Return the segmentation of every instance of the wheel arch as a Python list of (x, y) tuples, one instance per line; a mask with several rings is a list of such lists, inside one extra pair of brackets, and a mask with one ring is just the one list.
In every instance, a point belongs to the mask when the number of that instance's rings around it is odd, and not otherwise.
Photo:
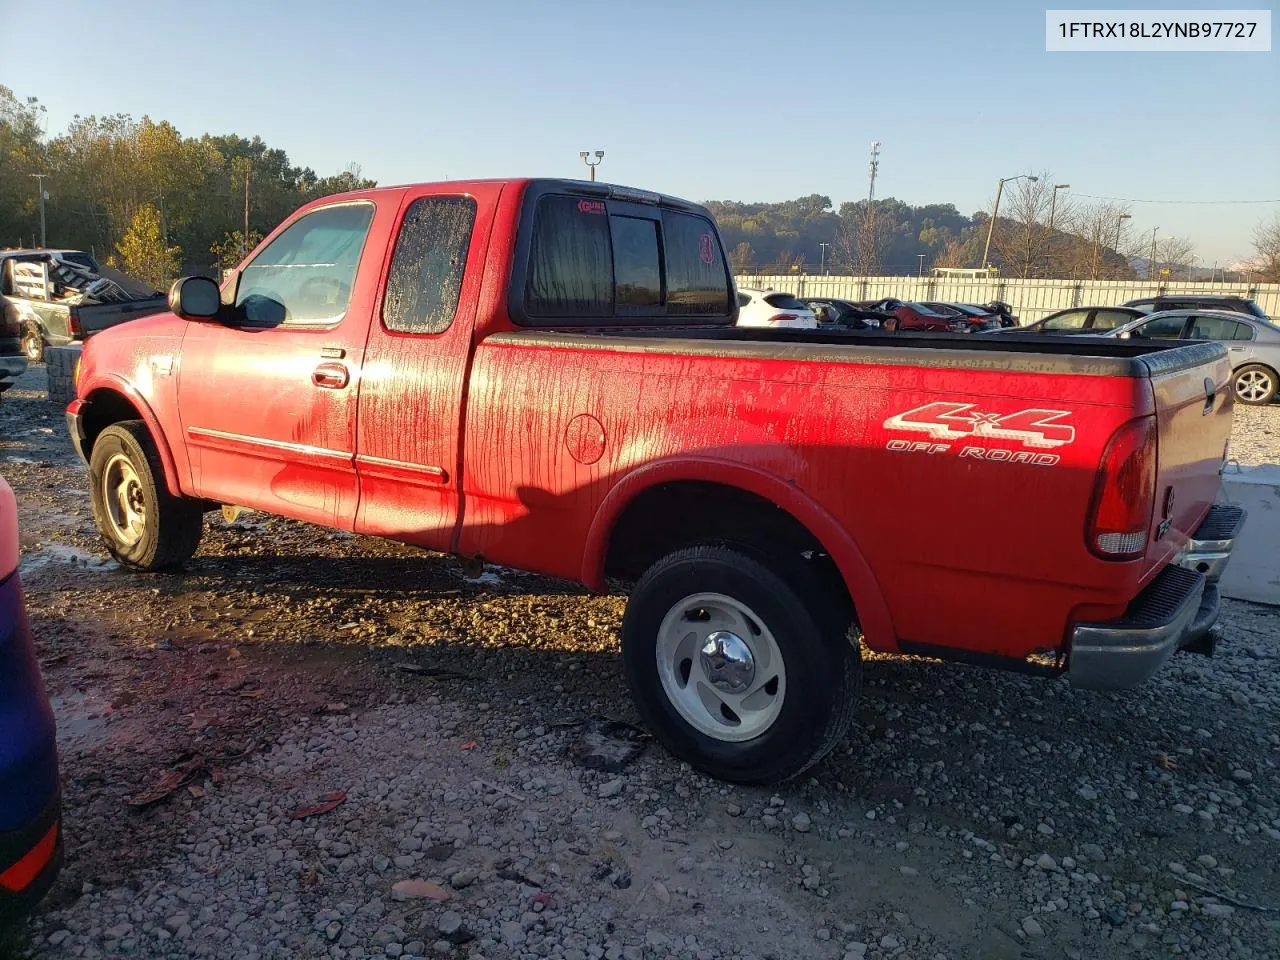
[(90, 457), (94, 442), (104, 429), (116, 423), (128, 420), (141, 420), (146, 426), (156, 446), (163, 469), (165, 486), (172, 496), (183, 496), (178, 479), (175, 459), (154, 412), (137, 390), (124, 380), (114, 377), (97, 378), (91, 385), (81, 385), (82, 400), (77, 401), (85, 434), (84, 453), (86, 460)]
[(604, 591), (611, 543), (629, 509), (645, 494), (669, 485), (708, 485), (752, 496), (773, 506), (809, 536), (830, 557), (857, 612), (859, 623), (870, 646), (880, 649), (894, 649), (896, 637), (887, 604), (864, 554), (850, 535), (834, 517), (796, 486), (757, 467), (712, 457), (683, 457), (656, 461), (633, 470), (612, 487), (598, 509), (588, 530), (580, 580), (594, 591)]

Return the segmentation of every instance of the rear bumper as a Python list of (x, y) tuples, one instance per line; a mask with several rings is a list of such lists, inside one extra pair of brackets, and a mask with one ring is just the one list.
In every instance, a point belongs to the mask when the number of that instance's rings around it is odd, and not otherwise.
[(1067, 672), (1072, 684), (1081, 688), (1119, 690), (1136, 686), (1153, 676), (1176, 651), (1201, 644), (1215, 625), (1221, 605), (1217, 582), (1226, 565), (1234, 541), (1246, 518), (1241, 508), (1218, 505), (1213, 507), (1182, 553), (1135, 598), (1121, 619), (1109, 622), (1080, 624), (1074, 628)]

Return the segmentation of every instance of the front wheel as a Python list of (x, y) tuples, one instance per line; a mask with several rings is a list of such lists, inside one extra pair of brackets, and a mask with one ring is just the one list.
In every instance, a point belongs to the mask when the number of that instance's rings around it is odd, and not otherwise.
[(648, 726), (672, 753), (716, 778), (741, 783), (770, 783), (796, 776), (822, 759), (842, 739), (851, 721), (860, 681), (858, 652), (822, 609), (829, 601), (797, 570), (727, 545), (703, 545), (674, 552), (656, 562), (638, 582), (628, 604), (622, 628), (623, 662), (634, 699)]
[(38, 363), (43, 361), (45, 348), (43, 337), (38, 328), (29, 323), (24, 326), (21, 338), (21, 349), (28, 361), (32, 363)]
[(175, 566), (190, 558), (197, 548), (202, 534), (203, 506), (201, 502), (173, 496), (165, 485), (162, 465), (154, 442), (145, 424), (140, 421), (125, 421), (106, 427), (94, 442), (90, 459), (91, 497), (94, 519), (110, 553), (123, 564), (138, 569), (152, 571)]
[(1264, 405), (1269, 403), (1275, 398), (1279, 384), (1276, 372), (1260, 364), (1246, 364), (1233, 373), (1233, 382), (1236, 398), (1241, 402), (1252, 405)]

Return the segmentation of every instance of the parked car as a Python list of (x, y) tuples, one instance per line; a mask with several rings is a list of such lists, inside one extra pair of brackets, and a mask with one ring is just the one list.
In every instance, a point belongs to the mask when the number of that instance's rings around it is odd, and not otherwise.
[(27, 362), (21, 347), (21, 327), (15, 315), (11, 317), (6, 311), (0, 311), (0, 397), (12, 386), (14, 381), (26, 370)]
[(1280, 327), (1250, 314), (1226, 311), (1176, 310), (1145, 316), (1109, 331), (1103, 335), (1123, 339), (1150, 339), (1218, 341), (1226, 345), (1232, 369), (1232, 381), (1236, 398), (1245, 404), (1264, 405), (1275, 399), (1280, 382)]
[(803, 302), (815, 313), (820, 328), (827, 327), (856, 330), (880, 329), (890, 315), (876, 311), (866, 309), (849, 300), (828, 298), (804, 298)]
[(88, 254), (81, 251), (51, 250), (10, 250), (0, 252), (0, 306), (4, 310), (6, 328), (16, 325), (20, 332), (22, 351), (30, 362), (42, 362), (46, 346), (58, 346), (80, 341), (97, 330), (165, 309), (165, 295), (142, 289), (128, 278), (104, 269)]
[(865, 308), (878, 312), (889, 314), (891, 318), (885, 322), (884, 329), (893, 332), (902, 331), (968, 333), (973, 328), (968, 319), (951, 313), (943, 313), (936, 311), (921, 303), (903, 301), (896, 298), (887, 298), (882, 300), (860, 304)]
[(34, 651), (18, 571), (19, 548), (16, 499), (10, 486), (0, 477), (0, 923), (7, 923), (26, 913), (47, 892), (61, 866), (63, 855), (59, 782), (54, 719)]
[(962, 318), (969, 324), (967, 332), (981, 332), (1001, 329), (1002, 325), (1001, 317), (994, 312), (974, 305), (946, 302), (923, 302), (924, 306), (935, 312), (945, 316)]
[(751, 327), (815, 329), (818, 325), (817, 317), (809, 305), (791, 294), (770, 290), (762, 290), (750, 288), (738, 288), (738, 326)]
[(1127, 301), (1123, 306), (1136, 308), (1148, 313), (1195, 309), (1223, 311), (1247, 314), (1263, 320), (1271, 319), (1255, 301), (1247, 297), (1231, 295), (1189, 294), (1168, 294), (1163, 296), (1143, 298)]
[[(739, 306), (718, 232), (706, 208), (647, 191), (571, 180), (453, 181), (365, 190), (311, 202), (283, 222), (222, 285), (186, 277), (170, 290), (170, 311), (109, 329), (86, 341), (67, 421), (73, 443), (87, 462), (94, 519), (109, 551), (125, 566), (148, 571), (178, 566), (198, 549), (204, 510), (233, 504), (607, 589), (611, 577), (633, 584), (621, 631), (623, 667), (645, 725), (674, 753), (712, 775), (736, 782), (772, 782), (807, 770), (839, 742), (853, 715), (860, 677), (859, 646), (1067, 677), (1079, 687), (1120, 688), (1143, 682), (1178, 650), (1208, 651), (1219, 604), (1215, 583), (1243, 517), (1237, 509), (1214, 506), (1233, 415), (1223, 345), (1089, 340), (1006, 345), (999, 338), (871, 334), (849, 343), (817, 330), (736, 327)], [(1000, 514), (955, 506), (989, 501), (996, 490)]]
[(1022, 327), (1002, 328), (1002, 332), (1017, 333), (1048, 334), (1058, 336), (1082, 334), (1098, 335), (1148, 315), (1144, 311), (1131, 307), (1100, 307), (1084, 306), (1061, 310), (1047, 316), (1038, 321)]

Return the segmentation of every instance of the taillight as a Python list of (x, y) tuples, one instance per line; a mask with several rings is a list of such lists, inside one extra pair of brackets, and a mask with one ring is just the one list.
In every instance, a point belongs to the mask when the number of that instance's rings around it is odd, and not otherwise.
[(770, 318), (770, 323), (788, 322), (797, 320), (798, 316), (794, 314), (780, 313)]
[(1157, 465), (1157, 428), (1155, 417), (1146, 417), (1124, 424), (1110, 439), (1100, 462), (1086, 531), (1087, 545), (1095, 555), (1107, 560), (1127, 560), (1143, 556), (1150, 528), (1155, 492)]
[(71, 336), (74, 339), (82, 337), (83, 332), (76, 308), (70, 307), (68, 317), (68, 329)]

